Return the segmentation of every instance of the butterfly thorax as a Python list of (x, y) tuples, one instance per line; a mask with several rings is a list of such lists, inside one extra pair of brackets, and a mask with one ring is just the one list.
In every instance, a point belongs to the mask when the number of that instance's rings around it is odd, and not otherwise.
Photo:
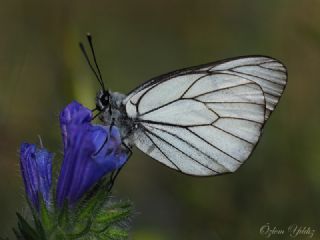
[[(100, 116), (100, 120), (106, 125), (110, 126), (112, 123), (117, 127), (119, 128), (121, 137), (126, 144), (129, 145), (130, 139), (129, 141), (132, 131), (133, 127), (134, 128), (132, 120), (127, 116), (125, 109), (125, 105), (123, 103), (124, 98), (125, 100), (126, 95), (116, 92), (110, 92), (109, 90), (109, 97), (108, 102), (106, 106), (103, 106), (103, 112)], [(97, 97), (97, 104), (102, 104), (101, 103), (101, 101), (99, 102), (98, 96), (100, 95), (101, 97), (101, 92), (98, 92)]]

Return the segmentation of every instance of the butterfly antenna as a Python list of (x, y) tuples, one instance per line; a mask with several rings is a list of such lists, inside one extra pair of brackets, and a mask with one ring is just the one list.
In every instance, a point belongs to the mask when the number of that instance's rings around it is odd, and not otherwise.
[(91, 51), (94, 61), (95, 65), (99, 75), (102, 86), (103, 84), (103, 89), (105, 89), (104, 86), (104, 84), (101, 72), (99, 67), (97, 61), (93, 45), (93, 42), (92, 37), (90, 33), (87, 33), (87, 37)]
[[(82, 42), (80, 42), (79, 45), (82, 52), (90, 68), (94, 74), (96, 78), (101, 86), (103, 91), (105, 91), (105, 87), (103, 82), (101, 78), (98, 76), (101, 76), (100, 70), (98, 70), (100, 74), (98, 75), (96, 71), (91, 63), (87, 53), (84, 46)], [(90, 47), (91, 49), (91, 46)], [(96, 60), (95, 61), (96, 63)]]

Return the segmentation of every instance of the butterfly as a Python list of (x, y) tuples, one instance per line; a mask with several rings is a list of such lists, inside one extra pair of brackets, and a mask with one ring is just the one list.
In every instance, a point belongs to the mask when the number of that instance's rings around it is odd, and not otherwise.
[(92, 42), (92, 37), (88, 34), (87, 36), (95, 66), (94, 68), (82, 43), (79, 44), (89, 65), (100, 84), (101, 88), (96, 97), (96, 109), (100, 119), (107, 125), (114, 125), (119, 127), (123, 145), (132, 153), (131, 148), (135, 146), (149, 156), (170, 168), (186, 174), (198, 176), (212, 176), (236, 171), (249, 157), (260, 139), (264, 125), (277, 105), (283, 93), (287, 83), (287, 71), (285, 66), (279, 61), (273, 58), (259, 55), (238, 57), (173, 71), (151, 79), (136, 88), (126, 95), (121, 93), (113, 92), (105, 88), (97, 62)]

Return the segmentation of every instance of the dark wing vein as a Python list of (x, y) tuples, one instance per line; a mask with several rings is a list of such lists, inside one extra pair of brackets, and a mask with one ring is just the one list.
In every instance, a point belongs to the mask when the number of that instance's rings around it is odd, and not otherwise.
[(233, 119), (246, 121), (255, 123), (259, 124), (263, 124), (264, 123), (260, 122), (249, 119), (236, 117), (229, 117), (225, 116), (220, 118), (231, 119)]
[(209, 104), (211, 103), (216, 104), (214, 103), (221, 104), (227, 103), (232, 104), (245, 104), (256, 105), (265, 106), (265, 104), (258, 103), (252, 102), (235, 102), (219, 101), (211, 101), (213, 102), (209, 101), (211, 102), (202, 102), (205, 104)]
[(241, 140), (249, 144), (253, 145), (255, 144), (245, 139), (240, 137), (225, 130), (215, 125), (211, 125), (211, 126), (224, 132), (227, 134), (239, 139), (240, 140)]
[(144, 114), (139, 114), (139, 117), (143, 116), (147, 114), (155, 111), (165, 107), (169, 105), (178, 101), (179, 100), (181, 99), (179, 98), (178, 98), (174, 100), (162, 105), (155, 108), (149, 110), (149, 111), (142, 113)]
[[(170, 123), (159, 121), (146, 120), (142, 119), (139, 119), (134, 122), (136, 123), (143, 123), (156, 124), (164, 126), (183, 127), (184, 127), (184, 126), (176, 124)], [(188, 125), (188, 127), (193, 127), (208, 126), (208, 124), (190, 124), (192, 125)]]
[[(197, 147), (192, 144), (189, 142), (188, 142), (182, 138), (175, 134), (163, 129), (158, 128), (154, 126), (151, 126), (154, 128), (160, 131), (162, 131), (176, 138), (190, 146), (192, 148), (196, 150), (204, 155), (213, 161), (218, 165), (219, 165), (224, 168), (225, 168), (224, 166), (220, 164), (217, 160), (204, 152)], [(216, 172), (218, 173), (220, 173), (216, 171), (207, 166), (205, 166), (211, 170)], [(181, 128), (183, 128), (182, 126)]]
[(260, 67), (260, 64), (264, 64), (268, 63), (277, 62), (273, 60), (270, 61), (270, 58), (268, 61), (262, 62), (258, 64), (240, 64), (236, 66), (233, 67), (220, 70), (214, 70), (212, 69), (218, 66), (213, 66), (207, 70), (212, 71), (212, 70), (215, 71), (223, 71), (234, 68), (241, 67), (245, 67), (249, 66), (250, 68), (250, 66), (255, 67)]
[[(223, 90), (227, 90), (241, 86), (248, 85), (257, 85), (256, 83), (251, 80), (247, 79), (244, 79), (249, 81), (250, 81), (250, 82), (238, 84), (233, 86), (226, 87), (205, 92), (196, 96), (195, 97), (195, 98), (198, 97), (202, 96), (216, 92), (222, 91)], [(226, 74), (226, 75), (230, 75), (239, 77), (240, 76), (230, 74)], [(224, 75), (225, 73), (222, 74), (220, 73), (218, 74)]]
[(194, 85), (196, 83), (201, 79), (205, 77), (212, 75), (210, 74), (206, 74), (202, 76), (197, 79), (191, 84), (190, 85), (184, 92), (181, 96), (180, 98), (183, 98), (184, 96)]
[(259, 65), (259, 67), (263, 68), (264, 69), (276, 72), (283, 73), (284, 73), (285, 75), (286, 71), (278, 69), (268, 68), (269, 67)]
[[(272, 79), (267, 79), (259, 76), (247, 73), (241, 72), (242, 71), (237, 71), (236, 68), (231, 69), (227, 70), (235, 73), (240, 74), (241, 74), (253, 77), (260, 79), (264, 81), (270, 82), (280, 86), (283, 87), (283, 84), (270, 80)], [(237, 68), (239, 68), (238, 66)]]
[[(203, 75), (205, 76), (201, 76), (194, 81), (190, 85), (184, 92), (182, 95), (174, 100), (162, 105), (155, 108), (148, 110), (150, 111), (145, 112), (142, 114), (139, 113), (139, 116), (141, 116), (145, 115), (149, 113), (157, 110), (167, 106), (180, 100), (187, 99), (189, 98), (183, 98), (183, 97), (190, 89), (193, 85), (201, 79), (209, 75)], [(148, 89), (143, 95), (141, 95), (137, 103), (137, 105), (139, 101), (140, 102), (141, 97), (145, 94), (153, 88)], [(157, 86), (161, 84), (162, 83), (164, 83), (162, 82), (158, 84), (157, 85)]]
[[(220, 173), (212, 169), (204, 164), (200, 162), (196, 159), (186, 153), (172, 144), (167, 141), (158, 135), (144, 127), (144, 132), (145, 130), (146, 134), (150, 134), (159, 139), (165, 143), (178, 151), (189, 158), (196, 162), (200, 165), (216, 173)], [(222, 164), (216, 163), (220, 165)], [(189, 145), (191, 146), (190, 143)], [(222, 167), (224, 168), (223, 165)]]
[(189, 128), (188, 126), (186, 129), (193, 134), (208, 144), (219, 151), (235, 160), (236, 161), (240, 163), (242, 163), (242, 162), (231, 155), (222, 150), (216, 146), (212, 144), (202, 137), (200, 136)]
[(157, 82), (152, 86), (140, 96), (139, 97), (136, 103), (136, 105), (137, 113), (140, 114), (139, 110), (139, 106), (140, 102), (142, 99), (149, 91), (157, 86), (163, 82)]
[(168, 157), (162, 150), (153, 140), (145, 131), (144, 133), (148, 138), (154, 145), (163, 155), (163, 157), (164, 155), (166, 159), (170, 162), (176, 167), (178, 171), (182, 172), (182, 170)]
[[(246, 83), (249, 84), (256, 84), (262, 88), (264, 94), (270, 94), (268, 95), (278, 98), (282, 95), (278, 96), (273, 94), (274, 93), (265, 92), (261, 86), (257, 83), (252, 80), (245, 77), (243, 73), (238, 73), (231, 71), (227, 70), (230, 72), (224, 72), (223, 74), (229, 75), (232, 76), (240, 77), (246, 80), (252, 82), (250, 83)], [(239, 84), (238, 86), (240, 86)]]

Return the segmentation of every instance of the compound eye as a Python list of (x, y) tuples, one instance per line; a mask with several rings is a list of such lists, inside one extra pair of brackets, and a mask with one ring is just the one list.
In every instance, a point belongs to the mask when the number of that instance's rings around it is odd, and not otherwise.
[(101, 98), (100, 99), (101, 104), (104, 106), (108, 106), (109, 104), (109, 96), (107, 94), (103, 94)]

